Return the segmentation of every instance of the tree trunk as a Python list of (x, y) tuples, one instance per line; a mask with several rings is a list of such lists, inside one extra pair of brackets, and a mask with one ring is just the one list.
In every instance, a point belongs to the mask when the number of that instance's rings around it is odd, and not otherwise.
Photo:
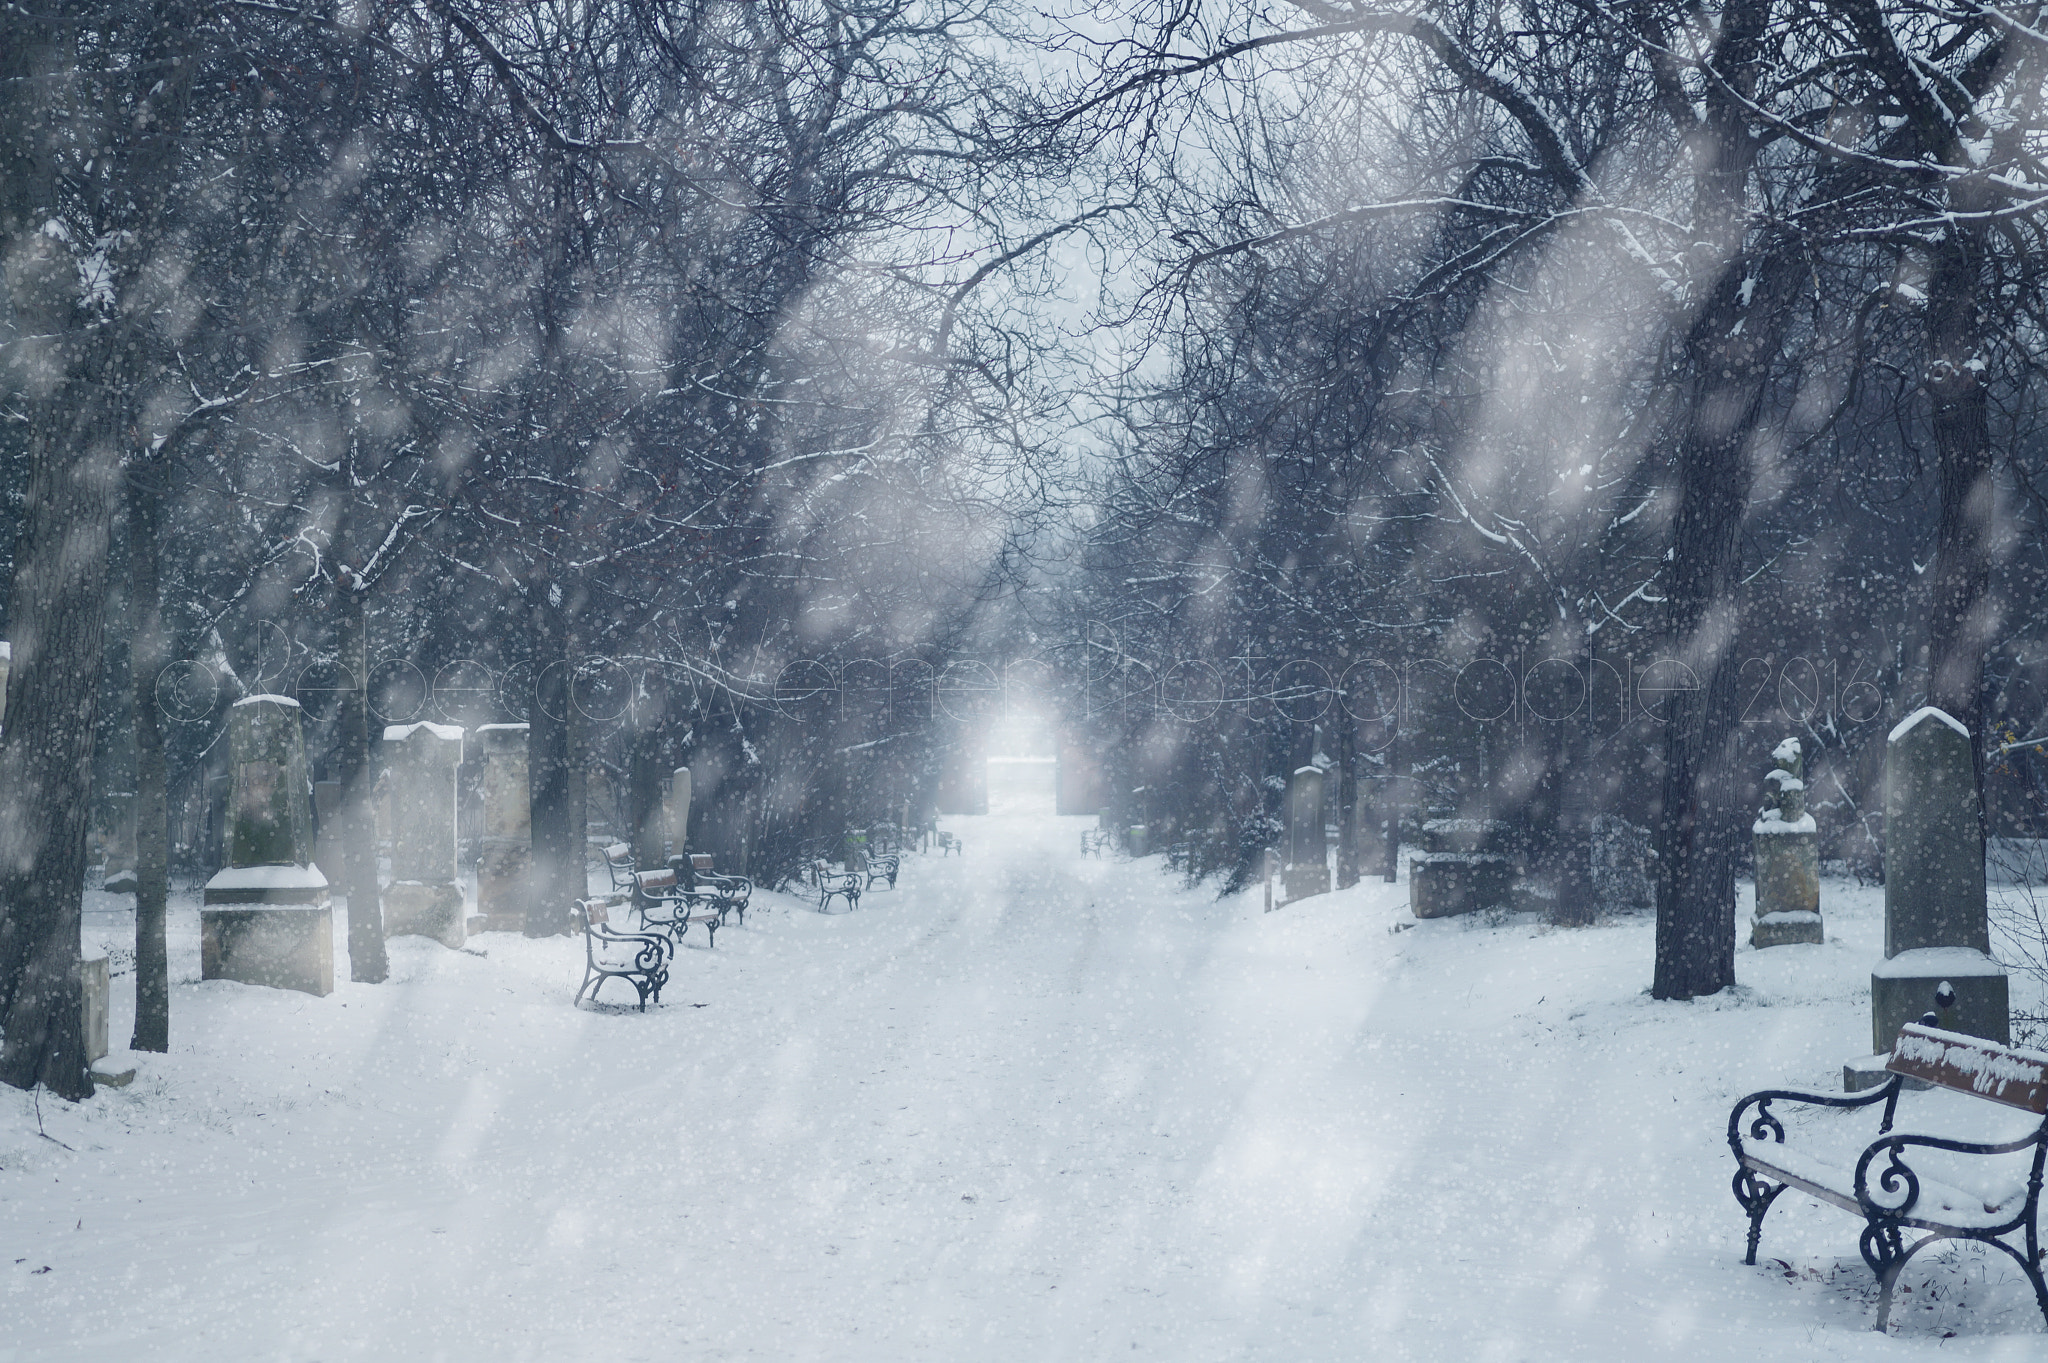
[(1981, 810), (1984, 658), (2000, 620), (1996, 604), (1988, 596), (1991, 532), (1996, 506), (1987, 394), (1982, 378), (1984, 321), (1980, 307), (1983, 249), (1976, 230), (1953, 224), (1930, 258), (1926, 332), (1926, 386), (1931, 402), (1931, 423), (1939, 470), (1939, 521), (1929, 613), (1928, 701), (1960, 721), (1973, 736)]
[(132, 612), (131, 665), (136, 754), (135, 816), (136, 894), (136, 1008), (131, 1050), (163, 1053), (169, 1049), (169, 997), (167, 919), (169, 841), (166, 754), (155, 683), (166, 662), (160, 591), (161, 468), (132, 470), (126, 487)]
[(1359, 786), (1357, 778), (1356, 723), (1343, 708), (1344, 702), (1340, 695), (1332, 721), (1336, 729), (1338, 774), (1337, 800), (1338, 810), (1338, 840), (1336, 856), (1336, 888), (1343, 889), (1357, 883), (1359, 876), (1357, 829)]
[(374, 764), (371, 760), (367, 698), (367, 629), (363, 583), (346, 567), (337, 573), (336, 602), (339, 613), (338, 648), (340, 664), (351, 674), (352, 683), (342, 691), (339, 721), (340, 815), (343, 855), (342, 884), (348, 903), (348, 944), (351, 978), (357, 982), (382, 983), (390, 973), (382, 919), (377, 847)]
[(568, 651), (568, 631), (559, 598), (548, 600), (552, 587), (536, 592), (528, 610), (534, 691), (529, 712), (529, 789), (533, 895), (524, 932), (531, 937), (553, 935), (566, 920), (569, 903), (583, 895), (583, 886), (570, 883), (569, 868), (574, 850), (571, 812)]

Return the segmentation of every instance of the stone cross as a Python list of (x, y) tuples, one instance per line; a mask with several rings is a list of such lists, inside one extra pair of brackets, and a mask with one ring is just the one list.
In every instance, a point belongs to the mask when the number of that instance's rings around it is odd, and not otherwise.
[(1305, 766), (1295, 771), (1288, 785), (1286, 796), (1287, 848), (1283, 877), (1287, 902), (1328, 892), (1331, 888), (1323, 810), (1324, 774), (1320, 767)]
[(452, 948), (459, 948), (467, 937), (464, 898), (458, 878), (456, 844), (456, 769), (463, 759), (463, 728), (426, 722), (386, 727), (383, 736), (391, 787), (393, 834), (392, 881), (383, 898), (387, 935), (415, 934), (433, 937)]
[(1802, 748), (1796, 738), (1787, 738), (1772, 753), (1774, 765), (1766, 775), (1766, 801), (1752, 826), (1756, 896), (1750, 942), (1757, 948), (1825, 941), (1820, 911), (1816, 821), (1805, 809)]
[(483, 831), (478, 866), (478, 907), (484, 930), (523, 931), (530, 899), (531, 837), (527, 766), (529, 728), (527, 724), (487, 724), (475, 730), (483, 761)]
[[(1939, 1026), (2008, 1044), (2010, 1037), (2008, 980), (2004, 968), (1990, 958), (1984, 856), (1971, 737), (1961, 724), (1939, 709), (1927, 706), (1902, 721), (1889, 735), (1886, 760), (1885, 827), (1886, 958), (1872, 974), (1873, 1051), (1890, 1052), (1900, 1027), (1933, 1010)], [(1936, 996), (1953, 993), (1952, 1003), (1937, 1004)]]
[(280, 695), (247, 696), (229, 708), (228, 731), (232, 784), (228, 805), (227, 865), (204, 888), (202, 914), (202, 979), (220, 978), (326, 995), (333, 989), (332, 922), (327, 880), (312, 863), (310, 790), (297, 701)]

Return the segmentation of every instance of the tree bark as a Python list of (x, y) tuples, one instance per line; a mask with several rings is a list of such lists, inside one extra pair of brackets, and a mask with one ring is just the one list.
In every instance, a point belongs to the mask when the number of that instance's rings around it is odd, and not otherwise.
[(131, 1049), (161, 1053), (169, 1050), (169, 981), (167, 925), (169, 835), (165, 744), (156, 691), (157, 679), (166, 662), (160, 584), (162, 468), (132, 468), (126, 487), (132, 612), (131, 665), (136, 751), (135, 821), (136, 884), (136, 1010)]
[(355, 573), (345, 566), (337, 572), (336, 601), (340, 615), (338, 649), (340, 663), (351, 675), (351, 683), (342, 691), (339, 721), (340, 814), (344, 864), (342, 883), (348, 903), (348, 943), (351, 979), (367, 983), (383, 982), (390, 973), (381, 910), (374, 797), (374, 764), (371, 760), (367, 697), (365, 587)]

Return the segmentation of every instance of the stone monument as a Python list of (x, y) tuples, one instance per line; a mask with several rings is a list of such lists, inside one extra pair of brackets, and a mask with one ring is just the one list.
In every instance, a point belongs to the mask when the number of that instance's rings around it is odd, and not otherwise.
[(327, 880), (312, 863), (309, 788), (297, 701), (279, 695), (256, 695), (236, 702), (227, 713), (232, 785), (228, 811), (227, 865), (204, 886), (201, 920), (202, 976), (326, 995), (333, 990), (332, 919)]
[(1751, 946), (1762, 948), (1801, 943), (1819, 944), (1825, 941), (1820, 911), (1816, 821), (1805, 809), (1802, 748), (1797, 739), (1788, 737), (1772, 752), (1773, 767), (1766, 775), (1765, 802), (1752, 826), (1756, 896), (1751, 935)]
[(456, 836), (456, 769), (462, 762), (464, 730), (458, 726), (424, 722), (386, 727), (383, 734), (393, 810), (392, 882), (383, 893), (383, 905), (386, 935), (429, 935), (450, 948), (460, 948), (466, 938), (465, 902), (457, 871)]
[(664, 794), (664, 819), (671, 857), (679, 857), (687, 854), (687, 841), (691, 794), (691, 771), (687, 766), (674, 769), (669, 789)]
[(342, 783), (337, 780), (313, 782), (313, 803), (316, 819), (316, 833), (314, 847), (314, 864), (324, 870), (341, 874), (344, 864), (344, 846), (341, 825), (341, 801)]
[(483, 761), (483, 827), (477, 874), (480, 931), (523, 931), (530, 899), (531, 835), (527, 763), (529, 728), (527, 724), (487, 724), (475, 730)]
[(1515, 880), (1515, 860), (1503, 850), (1513, 836), (1513, 827), (1504, 821), (1464, 818), (1429, 819), (1422, 825), (1423, 851), (1410, 861), (1411, 911), (1417, 919), (1453, 916), (1508, 905)]
[[(1872, 972), (1872, 1051), (1889, 1054), (1901, 1026), (1933, 1011), (1941, 1028), (2010, 1043), (2007, 971), (1990, 957), (1983, 845), (1973, 765), (1972, 738), (1960, 723), (1937, 708), (1926, 707), (1905, 718), (1889, 735), (1886, 758), (1885, 829), (1886, 958)], [(1876, 1060), (1851, 1062), (1844, 1075), (1850, 1089), (1866, 1086)]]
[(1331, 883), (1324, 818), (1324, 771), (1313, 765), (1296, 769), (1286, 791), (1287, 849), (1282, 874), (1286, 903), (1331, 891)]

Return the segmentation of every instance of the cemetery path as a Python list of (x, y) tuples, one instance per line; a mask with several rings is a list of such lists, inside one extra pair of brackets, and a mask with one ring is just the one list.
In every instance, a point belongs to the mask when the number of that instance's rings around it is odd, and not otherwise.
[[(1852, 1222), (1829, 1211), (1776, 1211), (1764, 1246), (1787, 1270), (1745, 1269), (1721, 1132), (1732, 1097), (1771, 1081), (1824, 1082), (1865, 1023), (1856, 989), (1878, 921), (1870, 903), (1841, 893), (1828, 918), (1845, 942), (1744, 956), (1741, 996), (1678, 1006), (1647, 1000), (1648, 923), (1556, 933), (1523, 921), (1412, 923), (1404, 885), (1371, 884), (1263, 915), (1256, 897), (1178, 891), (1157, 865), (1079, 858), (1080, 819), (1001, 816), (946, 821), (965, 838), (965, 858), (907, 857), (902, 885), (829, 917), (777, 895), (709, 952), (697, 938), (655, 1013), (571, 1011), (581, 944), (486, 935), (460, 954), (416, 938), (393, 942), (394, 981), (316, 999), (191, 978), (175, 994), (173, 1055), (147, 1058), (137, 1084), (76, 1108), (43, 1100), (44, 1141), (26, 1095), (0, 1093), (0, 1363), (14, 1359), (1174, 1359), (1877, 1357), (1901, 1346), (1871, 1335)], [(1907, 1323), (1907, 1343), (1951, 1356), (2038, 1357), (2031, 1305), (1977, 1266), (1968, 1302)], [(176, 961), (196, 978), (196, 911), (182, 904)]]

